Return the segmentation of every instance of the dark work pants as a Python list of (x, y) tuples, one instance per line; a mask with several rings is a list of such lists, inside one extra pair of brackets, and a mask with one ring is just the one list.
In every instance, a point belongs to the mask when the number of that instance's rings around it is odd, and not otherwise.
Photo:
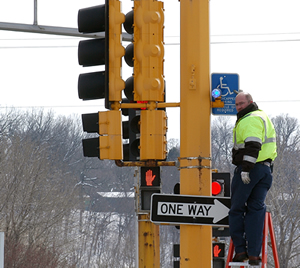
[(235, 170), (231, 186), (232, 195), (231, 198), (231, 208), (229, 214), (229, 223), (230, 233), (235, 249), (236, 253), (247, 252), (249, 256), (259, 256), (261, 251), (263, 234), (263, 229), (266, 210), (266, 207), (264, 203), (267, 193), (272, 184), (272, 176), (270, 167), (257, 163), (250, 172), (251, 183), (245, 185), (242, 181), (241, 176), (242, 167), (238, 166)]

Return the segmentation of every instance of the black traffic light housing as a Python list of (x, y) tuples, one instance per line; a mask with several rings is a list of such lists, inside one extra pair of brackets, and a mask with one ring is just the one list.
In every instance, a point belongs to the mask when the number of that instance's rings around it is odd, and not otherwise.
[(225, 268), (225, 243), (223, 242), (216, 242), (212, 244), (214, 246), (212, 247), (213, 253), (212, 251), (213, 257), (213, 268)]
[(143, 211), (148, 211), (150, 210), (151, 202), (151, 198), (152, 194), (161, 192), (161, 182), (160, 171), (160, 167), (141, 167), (140, 170), (141, 175), (140, 176), (140, 201), (141, 207), (139, 208)]
[(109, 77), (108, 73), (109, 67), (109, 61), (108, 59), (109, 55), (108, 51), (109, 47), (108, 29), (109, 25), (109, 20), (108, 16), (109, 12), (109, 7), (108, 0), (106, 0), (104, 5), (100, 5), (79, 10), (78, 15), (78, 31), (84, 33), (88, 33), (105, 32), (105, 38), (101, 38), (89, 40), (80, 41), (78, 48), (78, 58), (79, 64), (85, 67), (90, 66), (105, 65), (105, 71), (80, 74), (78, 81), (78, 90), (79, 98), (85, 100), (101, 99), (105, 97), (105, 107), (109, 109)]
[[(212, 195), (218, 197), (230, 197), (231, 195), (230, 173), (212, 173)], [(230, 236), (229, 232), (229, 228), (225, 227), (212, 227), (213, 237), (226, 237)]]

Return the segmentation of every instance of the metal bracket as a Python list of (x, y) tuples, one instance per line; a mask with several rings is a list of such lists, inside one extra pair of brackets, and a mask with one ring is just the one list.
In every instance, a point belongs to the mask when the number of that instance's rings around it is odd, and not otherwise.
[(203, 169), (201, 168), (211, 169), (211, 166), (207, 166), (201, 165), (202, 160), (207, 160), (211, 161), (211, 157), (203, 157), (200, 156), (196, 157), (179, 157), (178, 159), (179, 163), (181, 160), (197, 160), (199, 161), (199, 165), (193, 166), (179, 166), (178, 169), (193, 169), (191, 168)]

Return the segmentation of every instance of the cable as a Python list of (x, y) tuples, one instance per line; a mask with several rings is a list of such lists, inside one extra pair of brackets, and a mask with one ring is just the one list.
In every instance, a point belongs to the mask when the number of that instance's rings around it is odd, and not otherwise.
[(73, 48), (78, 46), (19, 46), (5, 47), (1, 47), (0, 45), (0, 49), (25, 49), (30, 48), (28, 49), (44, 48)]
[(231, 34), (215, 35), (210, 35), (212, 36), (216, 36), (214, 37), (221, 36), (251, 36), (260, 35), (258, 36), (265, 35), (287, 35), (287, 34), (291, 35), (300, 34), (300, 32), (295, 32), (293, 33), (256, 33), (242, 34), (244, 33), (240, 34)]
[(33, 106), (0, 106), (0, 109), (14, 108), (21, 109), (38, 108), (81, 108), (100, 107), (104, 107), (104, 105), (71, 105), (61, 105), (63, 106), (57, 105), (53, 105), (37, 106), (31, 105)]
[(211, 44), (223, 44), (240, 43), (256, 43), (271, 42), (275, 42), (273, 43), (280, 42), (296, 42), (300, 41), (300, 39), (293, 39), (295, 40), (289, 39), (291, 40), (265, 40), (249, 41), (233, 41), (223, 42), (225, 41), (221, 42), (211, 42)]
[(67, 38), (4, 38), (0, 38), (1, 41), (34, 41), (39, 40), (37, 41), (50, 40), (56, 41), (61, 40), (75, 40), (80, 38), (81, 40), (81, 37), (71, 37)]
[[(235, 44), (242, 43), (255, 43), (274, 42), (272, 43), (281, 42), (299, 42), (300, 40), (300, 39), (285, 39), (281, 40), (263, 40), (245, 41), (225, 41), (215, 42), (211, 42), (209, 43), (213, 45), (218, 44), (232, 44), (237, 43)], [(74, 48), (78, 47), (77, 45), (75, 46), (69, 45), (71, 46), (9, 46), (5, 47), (3, 46), (1, 47), (0, 45), (0, 49), (24, 49), (47, 48)], [(180, 43), (167, 43), (164, 45), (180, 45)]]
[[(300, 35), (300, 32), (292, 32), (288, 33), (252, 33), (244, 34), (246, 33), (228, 34), (221, 34), (209, 35), (212, 37), (218, 37), (237, 36), (259, 36), (278, 35)], [(1, 41), (23, 41), (48, 40), (54, 41), (63, 40), (76, 40), (80, 38), (78, 37), (69, 37), (67, 38), (4, 38), (0, 38)], [(165, 36), (165, 38), (179, 38), (180, 36), (178, 35), (176, 36)]]
[[(299, 42), (300, 40), (300, 39), (291, 39), (287, 40), (264, 40), (248, 41), (225, 41), (215, 42), (211, 42), (209, 43), (213, 45), (218, 44), (231, 44), (238, 43), (236, 44), (241, 43), (256, 43), (273, 42), (273, 43), (280, 42)], [(168, 44), (164, 44), (167, 45), (180, 45), (180, 43), (170, 43)]]

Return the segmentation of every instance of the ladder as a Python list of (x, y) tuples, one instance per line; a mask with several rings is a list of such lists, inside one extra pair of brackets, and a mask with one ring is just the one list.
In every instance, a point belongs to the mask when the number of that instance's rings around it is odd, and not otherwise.
[(225, 268), (234, 267), (259, 267), (263, 268), (267, 267), (267, 257), (268, 237), (268, 233), (270, 234), (272, 249), (275, 266), (275, 268), (280, 268), (279, 263), (277, 250), (274, 231), (273, 226), (271, 215), (271, 213), (267, 211), (265, 217), (263, 233), (262, 250), (262, 258), (261, 265), (257, 266), (251, 266), (246, 262), (232, 262), (233, 255), (234, 251), (234, 246), (232, 240), (230, 242), (227, 259)]

